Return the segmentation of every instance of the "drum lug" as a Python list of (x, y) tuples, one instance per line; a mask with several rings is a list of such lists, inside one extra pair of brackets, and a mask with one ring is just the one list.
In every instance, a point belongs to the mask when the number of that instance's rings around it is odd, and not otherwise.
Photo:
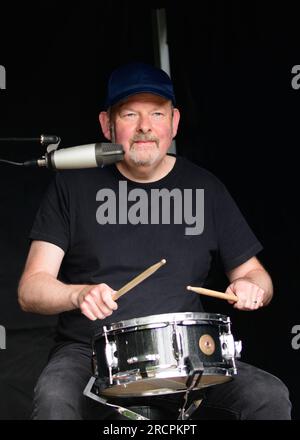
[(242, 344), (241, 341), (234, 341), (233, 335), (230, 333), (222, 333), (220, 336), (221, 347), (222, 351), (222, 356), (223, 356), (225, 360), (232, 360), (235, 358), (239, 358), (241, 353), (242, 348)]
[(242, 342), (240, 339), (239, 341), (235, 341), (235, 356), (236, 358), (240, 358), (241, 356), (242, 346)]
[(117, 350), (116, 343), (113, 341), (108, 341), (106, 344), (105, 348), (105, 352), (107, 364), (109, 368), (117, 368), (118, 366), (118, 359), (115, 355), (115, 353)]
[(182, 341), (181, 336), (179, 332), (178, 327), (176, 323), (172, 323), (172, 340), (171, 342), (173, 351), (173, 355), (176, 361), (178, 366), (179, 366), (179, 362), (181, 363), (180, 367), (183, 367), (184, 360), (183, 359), (183, 352)]

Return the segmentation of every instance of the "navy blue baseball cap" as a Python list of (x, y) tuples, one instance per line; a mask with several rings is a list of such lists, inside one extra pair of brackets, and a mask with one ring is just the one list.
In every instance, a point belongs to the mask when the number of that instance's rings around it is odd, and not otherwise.
[(172, 82), (167, 73), (162, 70), (151, 65), (139, 62), (134, 62), (120, 67), (113, 71), (109, 79), (108, 85), (107, 96), (105, 104), (105, 110), (122, 100), (132, 95), (142, 93), (149, 93), (158, 95), (172, 101), (173, 105), (175, 105), (175, 96)]

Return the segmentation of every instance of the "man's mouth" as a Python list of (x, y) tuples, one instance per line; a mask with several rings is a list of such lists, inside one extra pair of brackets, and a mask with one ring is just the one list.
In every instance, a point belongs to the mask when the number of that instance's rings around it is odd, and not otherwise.
[(156, 142), (152, 140), (153, 141), (148, 140), (146, 141), (135, 141), (132, 143), (132, 147), (134, 148), (141, 149), (152, 148), (156, 146)]

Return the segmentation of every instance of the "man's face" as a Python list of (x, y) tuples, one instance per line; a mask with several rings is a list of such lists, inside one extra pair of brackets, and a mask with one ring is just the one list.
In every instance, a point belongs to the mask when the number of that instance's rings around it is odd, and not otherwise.
[(132, 166), (150, 166), (160, 162), (167, 152), (171, 144), (173, 138), (176, 134), (179, 120), (179, 113), (177, 109), (173, 109), (170, 102), (160, 96), (144, 93), (131, 96), (124, 102), (118, 105), (113, 111), (110, 123), (110, 132), (108, 136), (104, 131), (105, 135), (114, 142), (122, 144), (125, 152), (125, 160)]

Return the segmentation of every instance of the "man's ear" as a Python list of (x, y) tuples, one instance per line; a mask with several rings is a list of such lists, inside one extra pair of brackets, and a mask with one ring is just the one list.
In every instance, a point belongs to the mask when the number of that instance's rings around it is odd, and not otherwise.
[(178, 109), (176, 108), (174, 108), (173, 111), (172, 125), (173, 135), (173, 139), (176, 136), (180, 119), (180, 113)]
[(103, 134), (106, 139), (111, 140), (110, 121), (109, 117), (107, 112), (103, 111), (99, 113), (99, 120)]

